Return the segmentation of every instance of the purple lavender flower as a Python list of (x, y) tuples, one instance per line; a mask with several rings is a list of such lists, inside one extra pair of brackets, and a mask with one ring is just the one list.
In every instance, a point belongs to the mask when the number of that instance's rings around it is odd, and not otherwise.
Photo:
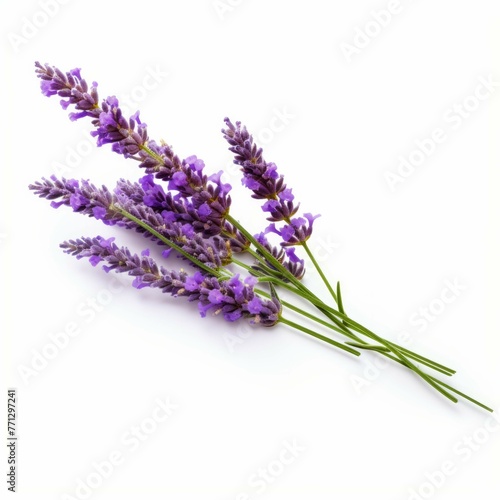
[(91, 133), (97, 140), (97, 145), (112, 144), (112, 150), (128, 158), (134, 158), (140, 162), (139, 166), (157, 178), (169, 182), (169, 190), (177, 191), (178, 197), (186, 200), (186, 212), (191, 211), (190, 215), (196, 222), (193, 227), (207, 237), (218, 234), (223, 230), (226, 216), (229, 212), (231, 201), (229, 194), (231, 186), (221, 181), (221, 172), (208, 177), (203, 174), (204, 163), (193, 155), (182, 161), (174, 153), (171, 147), (165, 144), (160, 145), (149, 139), (146, 124), (141, 122), (138, 112), (128, 119), (124, 117), (117, 98), (113, 96), (106, 98), (100, 108), (98, 104), (97, 84), (95, 82), (88, 93), (88, 86), (81, 76), (79, 68), (65, 74), (57, 68), (47, 65), (43, 66), (39, 62), (35, 63), (37, 75), (42, 80), (41, 84), (42, 92), (47, 96), (58, 95), (67, 99), (60, 102), (65, 110), (71, 105), (81, 112), (69, 114), (72, 121), (89, 115), (95, 128)]
[(74, 69), (66, 73), (64, 73), (58, 69), (47, 64), (45, 66), (37, 62), (35, 63), (37, 76), (42, 80), (41, 85), (42, 93), (48, 97), (57, 95), (63, 98), (60, 102), (62, 107), (66, 110), (72, 104), (79, 113), (70, 113), (70, 119), (75, 120), (87, 116), (94, 118), (98, 118), (101, 110), (99, 109), (98, 102), (97, 83), (93, 82), (92, 86), (89, 88), (85, 80), (81, 78), (80, 69)]
[[(277, 248), (268, 241), (264, 233), (261, 233), (255, 236), (257, 241), (281, 264), (298, 279), (301, 279), (305, 273), (305, 265), (304, 260), (297, 257), (293, 247), (283, 248)], [(278, 271), (275, 267), (266, 257), (261, 251), (256, 252), (262, 256), (266, 262), (266, 266), (264, 266), (258, 262), (252, 267), (264, 274), (270, 274), (270, 271)], [(284, 281), (289, 281), (284, 277), (280, 277)]]
[(38, 196), (52, 201), (51, 206), (54, 208), (58, 208), (63, 205), (72, 207), (74, 211), (96, 218), (109, 225), (119, 224), (123, 222), (123, 216), (111, 208), (116, 200), (115, 196), (104, 185), (100, 190), (87, 181), (78, 181), (74, 179), (59, 179), (54, 175), (49, 179), (44, 178), (30, 185), (29, 189), (33, 191)]
[[(136, 203), (143, 203), (169, 219), (191, 224), (195, 231), (199, 232), (202, 223), (194, 207), (184, 198), (176, 198), (169, 192), (165, 192), (162, 186), (155, 183), (153, 175), (149, 174), (139, 180), (140, 186), (126, 181), (119, 181), (119, 189), (124, 189), (128, 197), (132, 197)], [(257, 240), (296, 277), (301, 280), (305, 272), (304, 261), (295, 256), (292, 251), (277, 249), (268, 242), (262, 233)], [(236, 253), (245, 252), (249, 246), (249, 241), (226, 220), (220, 234), (220, 235), (229, 245), (232, 252)], [(272, 264), (268, 262), (268, 266), (273, 269)], [(256, 269), (265, 270), (257, 266)]]
[(310, 213), (306, 213), (303, 218), (301, 217), (292, 218), (288, 224), (278, 229), (274, 223), (270, 224), (266, 230), (266, 234), (272, 232), (278, 234), (283, 239), (282, 246), (287, 247), (304, 243), (312, 235), (313, 224), (314, 220), (320, 216), (318, 215), (314, 216)]
[[(208, 237), (204, 222), (200, 218), (197, 212), (189, 201), (184, 198), (178, 197), (177, 199), (169, 192), (165, 192), (162, 186), (154, 182), (154, 178), (151, 173), (139, 179), (139, 183), (134, 183), (122, 179), (118, 181), (115, 193), (122, 193), (134, 203), (143, 204), (149, 207), (156, 212), (160, 213), (170, 221), (175, 221), (191, 225), (196, 233), (200, 233), (206, 238)], [(245, 252), (249, 246), (248, 240), (228, 222), (224, 220), (219, 236), (230, 245), (231, 251), (235, 253)]]
[(197, 235), (190, 224), (180, 222), (169, 216), (169, 212), (158, 213), (139, 201), (143, 192), (140, 186), (124, 181), (119, 182), (114, 194), (104, 186), (99, 189), (87, 181), (81, 181), (61, 179), (52, 176), (50, 180), (44, 179), (29, 186), (38, 196), (51, 200), (53, 208), (58, 208), (63, 205), (72, 207), (74, 211), (100, 220), (107, 225), (116, 225), (139, 232), (161, 245), (166, 244), (152, 235), (142, 227), (122, 214), (120, 207), (152, 228), (165, 238), (173, 242), (184, 251), (202, 263), (217, 270), (232, 261), (231, 247), (228, 242), (217, 236), (210, 239), (204, 239)]
[[(57, 68), (36, 64), (37, 74), (42, 80), (42, 90), (46, 96), (59, 95), (67, 99), (61, 103), (66, 110), (70, 104), (85, 112), (70, 115), (73, 120), (90, 115), (96, 130), (91, 133), (97, 140), (98, 145), (111, 144), (114, 152), (137, 159), (148, 174), (140, 180), (140, 185), (120, 181), (115, 192), (126, 198), (139, 206), (144, 217), (144, 204), (171, 222), (177, 221), (189, 225), (208, 240), (219, 234), (229, 245), (231, 252), (245, 252), (249, 245), (245, 237), (225, 219), (230, 207), (231, 200), (228, 194), (232, 186), (221, 182), (221, 172), (209, 177), (203, 174), (204, 162), (193, 155), (182, 161), (176, 156), (170, 146), (163, 144), (159, 145), (149, 140), (146, 124), (142, 123), (137, 113), (127, 120), (123, 115), (116, 97), (109, 97), (102, 102), (102, 107), (98, 106), (97, 84), (94, 83), (89, 94), (87, 84), (81, 77), (80, 70), (73, 70), (65, 74)], [(63, 201), (54, 202), (53, 207), (68, 203), (75, 210), (102, 220), (105, 224), (119, 224), (129, 228), (133, 227), (144, 234), (144, 230), (114, 211), (110, 211), (111, 202), (109, 192), (96, 190), (87, 183), (82, 182), (83, 191), (90, 191), (89, 198), (78, 191), (59, 196), (55, 184), (52, 189), (46, 185), (42, 188), (51, 192), (52, 199), (63, 197)], [(289, 231), (295, 219), (282, 230), (286, 244), (294, 244), (298, 236), (307, 237), (307, 228), (298, 228), (297, 233)], [(293, 207), (293, 194), (283, 185), (279, 195), (282, 202), (287, 204), (289, 210), (280, 215), (293, 215), (298, 208)], [(301, 278), (304, 273), (304, 264), (287, 260), (283, 263), (296, 277)], [(276, 166), (270, 163), (262, 176), (271, 180), (277, 179)], [(168, 182), (168, 189), (178, 193), (167, 192), (154, 182), (154, 177)], [(275, 200), (269, 200), (267, 205), (273, 216), (277, 206)], [(216, 250), (221, 253), (223, 246), (219, 240), (215, 240)], [(148, 214), (150, 224), (159, 220)], [(224, 257), (221, 262), (226, 262), (229, 257)]]
[(148, 139), (146, 124), (142, 123), (137, 112), (127, 120), (123, 115), (117, 98), (113, 96), (103, 101), (101, 113), (99, 115), (98, 120), (93, 121), (98, 130), (90, 132), (92, 136), (97, 138), (97, 144), (99, 147), (105, 144), (112, 144), (112, 150), (127, 157), (139, 154), (145, 149)]
[[(291, 189), (285, 184), (283, 176), (278, 174), (276, 164), (264, 161), (263, 152), (254, 142), (252, 135), (238, 122), (234, 125), (229, 119), (225, 118), (227, 129), (222, 130), (224, 137), (230, 146), (229, 150), (235, 154), (234, 164), (240, 165), (243, 175), (242, 183), (253, 192), (253, 198), (266, 200), (262, 207), (263, 211), (270, 213), (266, 220), (273, 222), (265, 232), (273, 232), (279, 235), (283, 241), (280, 245), (285, 246), (299, 245), (305, 243), (312, 233), (313, 221), (319, 216), (304, 213), (304, 217), (294, 217), (300, 207), (294, 203), (294, 196)], [(287, 223), (278, 229), (274, 222), (282, 222)]]
[(127, 273), (135, 278), (132, 286), (140, 289), (145, 287), (158, 288), (164, 293), (169, 293), (174, 296), (185, 296), (190, 301), (197, 301), (200, 314), (203, 318), (210, 310), (215, 315), (222, 314), (225, 319), (232, 322), (242, 318), (248, 318), (250, 322), (265, 326), (274, 326), (279, 320), (281, 309), (279, 301), (275, 298), (270, 300), (262, 299), (256, 294), (254, 288), (257, 282), (256, 278), (248, 277), (243, 282), (237, 274), (228, 279), (221, 280), (216, 277), (197, 272), (191, 276), (184, 272), (169, 271), (159, 266), (149, 255), (148, 251), (142, 252), (141, 256), (132, 253), (125, 247), (120, 248), (113, 242), (114, 238), (106, 239), (99, 236), (95, 238), (83, 238), (67, 241), (61, 244), (61, 248), (67, 253), (75, 256), (79, 259), (87, 257), (94, 266), (101, 262), (105, 263), (103, 269), (107, 272), (113, 270), (120, 273)]
[[(170, 192), (165, 192), (162, 186), (155, 183), (152, 173), (139, 180), (144, 191), (144, 203), (156, 210), (167, 210), (175, 215), (177, 219), (191, 224), (196, 232), (201, 233), (204, 237), (208, 237), (225, 232), (225, 217), (229, 212), (230, 198), (227, 194), (231, 186), (221, 183), (219, 174), (210, 178), (204, 176), (200, 177), (196, 174), (189, 174), (189, 179), (185, 172), (176, 172), (169, 183), (169, 189), (182, 191), (174, 195)], [(216, 186), (207, 183), (207, 181), (216, 179)], [(186, 172), (192, 172), (191, 165), (195, 162), (189, 163)], [(200, 185), (199, 191), (193, 189), (192, 185)], [(199, 159), (195, 163), (202, 163)], [(238, 240), (242, 241), (241, 235)]]

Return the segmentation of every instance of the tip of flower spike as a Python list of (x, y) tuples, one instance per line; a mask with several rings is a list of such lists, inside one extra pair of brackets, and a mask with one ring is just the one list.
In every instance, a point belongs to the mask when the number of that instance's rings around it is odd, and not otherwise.
[(79, 79), (77, 80), (82, 80), (80, 72), (81, 72), (81, 68), (75, 68), (69, 71), (70, 74), (75, 77)]
[[(235, 128), (231, 121), (230, 121), (229, 117), (225, 117), (223, 120), (226, 125), (227, 126), (231, 129), (229, 130), (234, 130)], [(225, 133), (226, 131), (223, 129), (222, 131)]]
[(321, 217), (321, 214), (314, 215), (314, 216), (310, 213), (305, 213), (304, 216), (308, 221), (310, 224), (311, 225), (313, 224), (314, 220), (315, 220), (320, 217)]

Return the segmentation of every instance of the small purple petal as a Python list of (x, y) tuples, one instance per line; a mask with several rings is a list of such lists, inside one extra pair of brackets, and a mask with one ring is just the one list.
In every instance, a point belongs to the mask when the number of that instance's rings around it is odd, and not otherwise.
[(137, 276), (132, 283), (132, 286), (137, 289), (141, 289), (146, 287), (150, 287), (148, 283), (144, 283), (142, 279), (142, 276)]
[(263, 245), (267, 244), (267, 240), (264, 233), (262, 232), (254, 236), (255, 238), (259, 244)]
[(142, 123), (139, 117), (140, 113), (140, 111), (136, 111), (136, 113), (135, 113), (131, 116), (131, 120), (132, 120), (138, 124), (139, 125), (143, 124)]
[(321, 215), (319, 214), (314, 216), (310, 213), (305, 213), (304, 216), (308, 221), (311, 227), (315, 219), (319, 218)]
[(184, 187), (187, 187), (188, 183), (187, 182), (187, 177), (185, 173), (181, 171), (178, 171), (173, 174), (168, 186), (169, 189), (176, 189)]
[(249, 276), (245, 278), (244, 283), (248, 286), (253, 288), (258, 282), (258, 279), (254, 276)]
[(232, 322), (236, 321), (241, 318), (242, 314), (240, 310), (238, 309), (237, 309), (230, 313), (225, 313), (224, 316), (225, 320)]
[(104, 248), (111, 248), (111, 244), (114, 242), (115, 238), (116, 237), (111, 237), (107, 239), (100, 237), (99, 239), (100, 245)]
[(81, 72), (81, 68), (75, 68), (69, 71), (69, 73), (73, 76), (74, 76), (79, 80), (81, 81), (82, 80), (80, 72)]
[(207, 297), (210, 302), (210, 303), (218, 305), (224, 302), (224, 295), (218, 289), (214, 289), (209, 292), (209, 293)]
[(144, 190), (146, 191), (155, 186), (154, 182), (154, 178), (152, 174), (149, 174), (144, 176), (139, 179), (139, 182), (143, 189)]
[(200, 286), (204, 279), (203, 275), (199, 272), (197, 272), (192, 276), (187, 276), (185, 282), (185, 286), (186, 290), (191, 291), (195, 291), (199, 290)]
[(105, 218), (106, 214), (106, 209), (102, 207), (93, 207), (92, 211), (94, 216), (97, 220), (101, 220)]
[(78, 193), (73, 193), (70, 197), (70, 204), (74, 211), (76, 211), (83, 207), (89, 203), (89, 200), (82, 195)]
[(263, 307), (261, 300), (256, 296), (250, 301), (249, 300), (247, 307), (248, 307), (248, 311), (252, 314), (257, 314), (261, 312)]
[(279, 202), (275, 200), (267, 200), (262, 206), (262, 210), (268, 212), (272, 212), (279, 206)]
[(94, 255), (89, 258), (89, 262), (95, 267), (97, 264), (103, 260), (102, 258), (96, 255)]
[(209, 309), (213, 307), (213, 303), (212, 305), (211, 303), (205, 304), (201, 302), (198, 302), (198, 307), (201, 317), (206, 317), (206, 314)]
[(281, 236), (281, 232), (277, 229), (275, 224), (273, 223), (272, 223), (264, 230), (265, 234), (267, 234), (271, 232)]
[(166, 223), (170, 223), (175, 222), (177, 218), (174, 212), (172, 212), (164, 210), (164, 211), (161, 212), (161, 214)]
[[(78, 113), (72, 112), (69, 115), (69, 117), (71, 121), (75, 121), (79, 119), (90, 115), (89, 114), (87, 111), (82, 111)], [(67, 105), (63, 105), (63, 103), (66, 101), (61, 101), (61, 106), (62, 104), (63, 109), (66, 109), (69, 104), (70, 103), (64, 103)]]
[(248, 188), (252, 190), (256, 190), (260, 187), (260, 183), (256, 180), (250, 177), (243, 177), (242, 180), (242, 184)]
[(291, 225), (285, 225), (281, 230), (280, 234), (283, 240), (285, 241), (289, 241), (293, 236), (295, 232), (295, 228)]
[(210, 209), (209, 205), (205, 202), (200, 206), (198, 210), (198, 214), (203, 217), (210, 215), (212, 210)]
[(200, 159), (199, 159), (194, 155), (192, 155), (184, 160), (185, 163), (189, 165), (190, 168), (194, 171), (199, 173), (203, 170), (204, 166), (204, 162)]
[(52, 89), (52, 82), (47, 80), (42, 80), (40, 83), (41, 89), (43, 94), (48, 97), (57, 94), (57, 91)]
[(291, 262), (296, 263), (304, 263), (304, 261), (297, 256), (295, 252), (295, 248), (291, 247), (286, 247), (285, 250), (286, 253)]
[(220, 189), (222, 194), (227, 194), (232, 188), (232, 186), (228, 183), (225, 184), (221, 182), (221, 176), (223, 175), (223, 171), (222, 170), (213, 175), (212, 173), (212, 175), (208, 177), (208, 180), (215, 183)]
[(184, 224), (181, 229), (182, 229), (182, 231), (183, 235), (190, 239), (194, 238), (195, 232), (191, 224)]
[(265, 179), (277, 179), (278, 177), (277, 168), (276, 164), (275, 164), (271, 162), (266, 165), (266, 169), (263, 175), (261, 176)]
[(291, 188), (287, 188), (279, 193), (278, 194), (279, 199), (283, 201), (293, 201), (294, 197), (293, 193), (292, 195), (292, 190)]
[(293, 227), (298, 228), (306, 223), (306, 219), (305, 219), (301, 217), (297, 217), (295, 218), (294, 218), (290, 221)]

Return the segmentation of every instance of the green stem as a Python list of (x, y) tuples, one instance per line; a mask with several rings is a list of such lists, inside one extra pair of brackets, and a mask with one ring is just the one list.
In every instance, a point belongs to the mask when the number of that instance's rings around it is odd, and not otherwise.
[(447, 384), (431, 376), (431, 378), (435, 380), (438, 383), (467, 400), (486, 410), (490, 412), (491, 412), (495, 411), (493, 409), (480, 402), (469, 396)]
[(336, 341), (318, 333), (303, 326), (293, 322), (283, 317), (279, 318), (279, 323), (280, 322), (314, 337), (338, 348), (348, 352), (357, 356), (359, 356), (360, 352), (350, 347), (340, 343)]
[(255, 271), (252, 267), (245, 263), (233, 257), (232, 258), (232, 263), (234, 263), (236, 265), (241, 267), (246, 270), (250, 273), (254, 274), (255, 272)]
[(318, 263), (315, 258), (313, 254), (308, 247), (307, 242), (303, 242), (302, 245), (317, 271), (328, 290), (336, 303), (337, 303), (337, 296), (335, 292), (327, 279)]
[(162, 164), (164, 163), (164, 159), (159, 155), (151, 150), (148, 146), (143, 145), (139, 148), (148, 154), (148, 155), (152, 158), (159, 162), (158, 163)]
[(206, 265), (185, 251), (175, 243), (167, 238), (150, 226), (142, 221), (119, 206), (115, 204), (112, 208), (147, 231), (154, 236), (170, 247), (174, 249), (204, 271), (213, 275), (219, 278), (221, 277), (221, 272)]
[[(354, 342), (345, 342), (347, 344), (360, 349), (376, 350), (381, 354), (394, 360), (398, 358), (388, 355), (393, 351), (389, 351), (386, 347), (371, 345), (348, 330), (339, 328), (296, 306), (282, 299), (280, 300), (282, 305), (287, 308), (338, 333), (340, 333), (354, 340)], [(431, 360), (414, 352), (394, 344), (400, 351), (404, 351), (407, 356), (422, 364), (443, 374), (450, 376), (457, 372), (454, 370)], [(270, 294), (261, 290), (256, 289), (255, 292), (266, 297), (266, 298), (270, 298)]]
[[(493, 410), (450, 386), (423, 372), (402, 354), (405, 350), (399, 348), (394, 344), (385, 340), (342, 313), (328, 306), (310, 291), (291, 273), (246, 231), (238, 222), (228, 215), (227, 219), (247, 237), (274, 267), (282, 271), (284, 276), (295, 286), (290, 286), (277, 278), (269, 277), (270, 282), (277, 281), (279, 285), (284, 286), (293, 292), (298, 293), (327, 314), (336, 316), (335, 320), (340, 319), (364, 335), (381, 344), (396, 356), (395, 361), (408, 367), (447, 398), (456, 403), (459, 400), (442, 387), (444, 387), (490, 412)], [(114, 209), (143, 228), (164, 243), (178, 252), (203, 270), (219, 278), (221, 274), (219, 270), (211, 268), (186, 252), (179, 246), (119, 206), (115, 205)], [(352, 354), (360, 355), (359, 351), (338, 342), (284, 318), (279, 318), (281, 322)], [(342, 323), (339, 324), (342, 333), (351, 337), (352, 335)], [(378, 348), (379, 352), (384, 352)]]
[[(395, 355), (400, 362), (413, 371), (429, 384), (450, 400), (456, 403), (458, 401), (455, 397), (445, 390), (432, 378), (427, 374), (421, 370), (409, 360), (396, 348), (394, 344), (389, 343), (385, 340), (361, 325), (345, 315), (325, 304), (319, 299), (312, 297), (312, 302), (344, 320), (349, 323), (359, 328), (359, 332), (384, 346)], [(294, 291), (292, 287), (288, 288)]]
[(283, 265), (262, 245), (235, 219), (230, 215), (230, 214), (226, 214), (226, 220), (229, 222), (243, 234), (251, 244), (253, 244), (258, 251), (261, 252), (265, 259), (274, 267), (281, 272), (283, 276), (291, 282), (298, 288), (305, 289), (304, 285), (287, 269)]
[[(329, 312), (325, 311), (320, 305), (325, 304), (319, 299), (287, 269), (262, 245), (236, 220), (228, 214), (225, 219), (229, 222), (243, 234), (251, 244), (253, 244), (270, 264), (281, 272), (283, 276), (296, 288), (288, 287), (292, 292), (297, 293), (308, 300), (313, 303), (331, 320), (340, 328), (347, 329), (338, 319), (333, 317)], [(278, 280), (278, 284), (284, 285), (283, 280)], [(268, 281), (272, 281), (271, 277)]]

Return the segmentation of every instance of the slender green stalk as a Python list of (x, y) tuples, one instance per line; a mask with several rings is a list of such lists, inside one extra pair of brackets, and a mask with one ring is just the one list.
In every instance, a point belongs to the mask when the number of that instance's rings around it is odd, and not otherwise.
[[(313, 254), (308, 247), (307, 242), (302, 242), (302, 246), (306, 252), (322, 280), (336, 303), (338, 303), (337, 295), (333, 289), (318, 263), (315, 258)], [(338, 306), (341, 307), (341, 305)]]
[(340, 343), (330, 338), (320, 334), (303, 326), (281, 317), (279, 321), (280, 322), (314, 337), (334, 346), (357, 356), (361, 353), (350, 347)]
[[(468, 396), (422, 371), (408, 359), (405, 355), (415, 358), (421, 363), (426, 364), (427, 358), (417, 355), (382, 338), (353, 320), (343, 313), (327, 305), (317, 297), (292, 274), (235, 220), (228, 215), (227, 220), (240, 230), (261, 253), (269, 263), (283, 274), (290, 284), (275, 276), (260, 277), (262, 281), (268, 281), (288, 289), (294, 293), (301, 296), (317, 307), (332, 320), (338, 326), (334, 329), (352, 339), (356, 337), (349, 331), (348, 326), (382, 345), (380, 346), (367, 345), (364, 341), (350, 344), (359, 348), (375, 350), (412, 370), (443, 395), (455, 403), (459, 401), (449, 391), (453, 392), (481, 407), (489, 411), (494, 411), (485, 405)], [(221, 272), (206, 265), (186, 252), (176, 244), (119, 206), (113, 206), (117, 211), (143, 228), (188, 259), (201, 269), (219, 278), (224, 278)], [(303, 326), (281, 317), (280, 322), (352, 354), (359, 356), (360, 352), (347, 345), (343, 344)], [(432, 368), (440, 367), (447, 368), (432, 361)], [(319, 266), (313, 256), (312, 260), (319, 273)], [(332, 296), (337, 302), (337, 296), (330, 286)], [(328, 282), (321, 272), (323, 281)], [(244, 264), (238, 261), (238, 265)], [(313, 254), (309, 252), (310, 258)], [(339, 307), (343, 310), (343, 305)]]
[[(404, 351), (407, 356), (424, 365), (446, 375), (450, 376), (457, 372), (454, 370), (431, 360), (414, 352), (399, 346), (395, 344), (395, 345), (400, 351)], [(282, 305), (292, 310), (297, 313), (302, 315), (332, 330), (342, 334), (347, 335), (345, 330), (338, 328), (331, 324), (286, 301), (281, 300)], [(362, 349), (375, 350), (384, 356), (393, 351), (389, 351), (387, 347), (371, 345), (353, 334), (349, 337), (356, 341), (354, 342), (346, 342), (346, 344)], [(256, 290), (257, 293), (269, 297), (268, 293)]]
[[(434, 383), (430, 380), (426, 374), (405, 357), (395, 344), (389, 343), (366, 328), (350, 319), (348, 316), (326, 305), (301, 283), (276, 259), (249, 233), (235, 220), (228, 215), (228, 220), (244, 234), (251, 243), (258, 248), (269, 262), (277, 268), (284, 271), (284, 273), (293, 277), (289, 280), (295, 285), (295, 288), (278, 279), (269, 278), (269, 281), (273, 282), (286, 288), (297, 294), (297, 286), (301, 291), (300, 295), (309, 300), (321, 309), (326, 309), (328, 312), (341, 317), (343, 321), (334, 320), (338, 327), (342, 328), (346, 335), (351, 336), (345, 324), (353, 324), (360, 329), (359, 332), (380, 343), (387, 349), (392, 352), (407, 366), (418, 374), (434, 387)], [(447, 397), (451, 396), (440, 388), (436, 387), (436, 389), (443, 393)], [(319, 266), (310, 252), (311, 259), (316, 263), (317, 269)], [(321, 273), (325, 281), (326, 277)]]
[(467, 395), (462, 392), (443, 382), (433, 377), (430, 378), (432, 378), (438, 383), (467, 400), (486, 410), (490, 412), (493, 412), (494, 410), (486, 405)]
[[(395, 360), (404, 365), (418, 375), (425, 381), (443, 395), (455, 403), (459, 401), (455, 397), (446, 390), (441, 387), (441, 383), (421, 370), (413, 363), (409, 360), (396, 348), (394, 344), (389, 343), (382, 338), (345, 315), (325, 304), (319, 299), (312, 297), (312, 302), (328, 311), (355, 326), (359, 329), (359, 333), (365, 335), (379, 343), (393, 353)], [(292, 291), (294, 291), (293, 287), (292, 287), (287, 284), (281, 284)]]
[(112, 207), (115, 210), (137, 224), (144, 229), (167, 245), (175, 250), (206, 272), (218, 277), (222, 276), (221, 272), (206, 265), (182, 249), (182, 248), (172, 241), (166, 238), (153, 228), (128, 212), (116, 204)]
[(239, 266), (246, 270), (250, 273), (255, 273), (255, 269), (252, 268), (252, 267), (245, 263), (239, 260), (232, 257), (232, 263)]
[[(286, 307), (332, 330), (342, 334), (352, 339), (359, 344), (355, 345), (360, 348), (376, 350), (385, 355), (388, 352), (393, 352), (389, 348), (378, 346), (371, 346), (366, 342), (354, 334), (341, 323), (342, 328), (337, 327), (323, 320), (292, 304), (281, 299), (281, 303)], [(452, 369), (418, 354), (394, 343), (387, 342), (393, 347), (399, 350), (409, 357), (437, 371), (450, 376), (457, 372)], [(344, 315), (339, 283), (337, 285), (339, 304), (341, 311)], [(256, 292), (269, 298), (269, 295), (265, 292), (257, 289)], [(288, 288), (288, 285), (277, 280), (275, 283)]]
[(283, 265), (262, 245), (235, 219), (230, 215), (226, 215), (226, 220), (232, 224), (236, 228), (254, 245), (257, 250), (262, 253), (267, 261), (272, 264), (275, 268), (280, 270), (285, 277), (297, 287), (302, 289), (305, 288), (301, 282), (287, 269)]

